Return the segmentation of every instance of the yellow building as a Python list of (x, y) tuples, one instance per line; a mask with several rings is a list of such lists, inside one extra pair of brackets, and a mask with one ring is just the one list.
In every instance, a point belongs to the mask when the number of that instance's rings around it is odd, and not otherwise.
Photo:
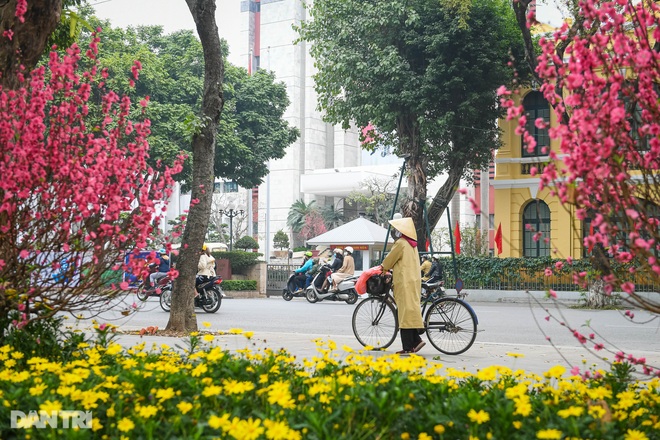
[[(547, 129), (535, 128), (534, 121), (538, 118), (542, 118), (553, 126), (557, 124), (556, 117), (540, 91), (528, 90), (521, 95), (513, 97), (516, 105), (523, 104), (527, 118), (527, 130), (535, 137), (537, 144), (535, 150), (530, 152), (523, 145), (522, 136), (515, 133), (518, 121), (502, 119), (499, 123), (503, 133), (503, 146), (497, 151), (495, 159), (495, 178), (493, 184), (495, 191), (495, 225), (501, 224), (502, 232), (502, 253), (499, 257), (529, 257), (550, 256), (556, 258), (582, 258), (583, 252), (582, 238), (584, 224), (575, 218), (573, 206), (562, 206), (558, 198), (552, 195), (549, 189), (539, 190), (540, 179), (539, 174), (534, 175), (533, 168), (540, 172), (549, 160), (548, 147), (559, 153), (559, 140), (550, 140)], [(537, 233), (541, 236), (537, 240), (533, 239)]]

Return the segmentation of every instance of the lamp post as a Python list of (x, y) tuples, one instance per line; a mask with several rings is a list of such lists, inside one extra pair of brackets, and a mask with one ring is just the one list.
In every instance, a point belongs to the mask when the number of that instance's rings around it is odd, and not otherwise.
[(244, 210), (225, 209), (227, 210), (220, 210), (219, 212), (221, 216), (224, 215), (228, 217), (229, 218), (230, 228), (230, 232), (229, 251), (232, 251), (233, 239), (233, 218), (239, 215), (243, 215), (244, 214)]

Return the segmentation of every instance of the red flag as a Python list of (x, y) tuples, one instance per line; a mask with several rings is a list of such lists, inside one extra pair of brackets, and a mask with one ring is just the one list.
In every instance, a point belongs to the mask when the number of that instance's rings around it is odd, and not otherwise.
[(425, 249), (427, 252), (429, 249), (430, 243), (430, 239), (427, 237)]
[[(594, 229), (593, 224), (591, 221), (590, 226), (589, 235), (592, 236), (594, 235)], [(594, 245), (592, 244), (591, 243), (588, 247), (588, 251), (590, 254), (593, 250)]]
[(456, 226), (454, 230), (455, 246), (455, 252), (458, 256), (460, 253), (461, 236), (460, 231), (459, 223), (457, 220), (456, 225)]
[(497, 248), (497, 255), (500, 255), (502, 252), (502, 234), (501, 223), (500, 223), (497, 230), (494, 240), (495, 244)]

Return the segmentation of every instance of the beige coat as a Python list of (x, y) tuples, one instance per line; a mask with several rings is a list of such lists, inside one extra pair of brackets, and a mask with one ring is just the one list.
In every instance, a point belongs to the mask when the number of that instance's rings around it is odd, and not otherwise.
[(384, 271), (393, 269), (393, 290), (398, 312), (399, 327), (403, 329), (420, 329), (425, 328), (421, 314), (421, 306), (420, 302), (421, 292), (421, 279), (418, 249), (411, 246), (403, 237), (396, 240), (391, 251), (383, 261), (382, 266)]
[(354, 260), (351, 255), (345, 255), (343, 262), (342, 267), (335, 272), (331, 276), (335, 284), (337, 284), (343, 280), (350, 277), (354, 275), (355, 269)]
[(203, 253), (200, 257), (198, 264), (198, 271), (197, 275), (208, 276), (216, 276), (215, 269), (215, 260), (213, 256)]

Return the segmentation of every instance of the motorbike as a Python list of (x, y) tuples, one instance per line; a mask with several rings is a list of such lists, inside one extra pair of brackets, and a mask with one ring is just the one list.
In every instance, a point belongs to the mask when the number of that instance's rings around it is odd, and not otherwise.
[(291, 275), (287, 281), (286, 286), (282, 291), (282, 295), (283, 299), (290, 302), (292, 298), (297, 297), (305, 297), (305, 289), (300, 290), (296, 279), (297, 275), (294, 271)]
[[(196, 281), (196, 290), (198, 293), (194, 300), (194, 307), (201, 308), (208, 313), (215, 313), (220, 307), (224, 294), (220, 285), (223, 281), (222, 277), (218, 276), (208, 277), (197, 276)], [(169, 312), (171, 308), (171, 298), (172, 292), (171, 287), (167, 290), (163, 290), (160, 297), (160, 303), (161, 307), (164, 311)]]
[(429, 297), (430, 295), (437, 294), (437, 296), (445, 296), (444, 281), (441, 279), (430, 279), (432, 280), (423, 281), (421, 285), (422, 289), (421, 296), (423, 300)]
[(154, 263), (148, 265), (148, 272), (138, 286), (136, 293), (137, 298), (141, 301), (146, 301), (149, 296), (160, 296), (164, 290), (172, 290), (172, 281), (169, 275), (167, 275), (157, 280), (155, 286), (151, 286), (150, 283), (149, 275), (158, 271), (158, 264)]
[(358, 296), (355, 286), (358, 276), (353, 276), (339, 282), (338, 287), (336, 291), (323, 291), (322, 287), (325, 279), (329, 277), (331, 273), (331, 269), (329, 265), (323, 265), (315, 276), (310, 284), (305, 290), (305, 296), (308, 302), (313, 303), (319, 302), (324, 300), (335, 301), (344, 301), (348, 304), (356, 304)]

